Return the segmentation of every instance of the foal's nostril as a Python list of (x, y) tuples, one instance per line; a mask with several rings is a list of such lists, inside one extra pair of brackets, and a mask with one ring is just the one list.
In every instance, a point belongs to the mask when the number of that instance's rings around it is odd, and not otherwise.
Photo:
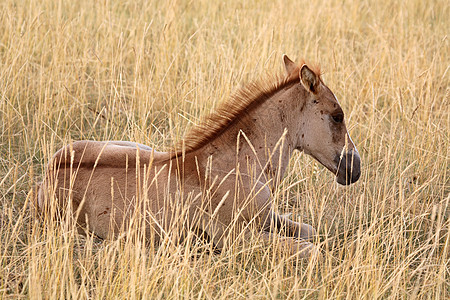
[(359, 179), (360, 175), (360, 158), (357, 152), (356, 153), (352, 151), (346, 154), (347, 158), (346, 169), (347, 167), (347, 178), (350, 179), (351, 184), (355, 182)]
[(350, 179), (351, 183), (352, 183), (356, 182), (360, 177), (361, 174), (359, 169), (357, 170), (352, 171), (349, 177), (351, 176), (351, 181)]
[(351, 150), (341, 157), (337, 158), (338, 166), (337, 179), (338, 183), (346, 185), (356, 182), (360, 177), (361, 173), (360, 168), (360, 157), (358, 153)]

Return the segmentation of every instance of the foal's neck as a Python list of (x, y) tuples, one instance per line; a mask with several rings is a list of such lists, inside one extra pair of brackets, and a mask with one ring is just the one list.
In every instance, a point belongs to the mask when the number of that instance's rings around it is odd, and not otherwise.
[(291, 154), (295, 147), (294, 140), (290, 133), (289, 114), (286, 100), (294, 87), (277, 92), (262, 104), (248, 111), (219, 136), (212, 140), (199, 150), (195, 154), (200, 164), (206, 167), (208, 159), (212, 159), (210, 166), (212, 170), (228, 172), (234, 169), (239, 173), (248, 175), (264, 183), (272, 179), (272, 186), (276, 186), (282, 177), (287, 167)]

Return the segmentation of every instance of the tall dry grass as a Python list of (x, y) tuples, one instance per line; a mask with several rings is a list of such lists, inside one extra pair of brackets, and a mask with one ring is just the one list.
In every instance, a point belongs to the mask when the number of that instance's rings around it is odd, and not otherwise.
[[(448, 299), (450, 294), (449, 275), (450, 234), (449, 125), (449, 50), (450, 6), (448, 1), (253, 1), (109, 1), (3, 0), (0, 5), (0, 298), (196, 298), (219, 299), (250, 298), (318, 298), (322, 299), (399, 298)], [(275, 200), (280, 210), (313, 225), (320, 235), (316, 241), (324, 256), (323, 260), (303, 261), (288, 257), (274, 245), (265, 247), (256, 240), (243, 247), (235, 247), (216, 255), (209, 254), (201, 244), (151, 247), (126, 235), (114, 241), (101, 241), (91, 237), (84, 238), (57, 224), (41, 224), (28, 208), (31, 188), (41, 177), (48, 158), (62, 145), (76, 139), (131, 140), (164, 149), (183, 136), (187, 129), (244, 83), (282, 70), (281, 53), (297, 58), (303, 57), (321, 64), (326, 82), (340, 100), (353, 138), (362, 156), (363, 168), (361, 181), (347, 188), (337, 186), (331, 174), (306, 155), (295, 154)]]

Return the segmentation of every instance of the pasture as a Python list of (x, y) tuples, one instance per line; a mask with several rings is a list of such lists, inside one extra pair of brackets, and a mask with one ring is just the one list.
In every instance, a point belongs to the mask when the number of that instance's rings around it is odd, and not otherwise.
[[(37, 298), (109, 299), (114, 298), (161, 299), (187, 298), (206, 299), (391, 299), (447, 299), (450, 295), (450, 167), (450, 88), (449, 5), (448, 1), (308, 1), (109, 1), (3, 0), (0, 7), (0, 299)], [(278, 212), (313, 226), (319, 232), (313, 243), (319, 246), (322, 258), (302, 259), (286, 252), (276, 239), (268, 246), (256, 237), (247, 243), (233, 245), (214, 255), (211, 243), (190, 237), (178, 246), (165, 239), (160, 245), (147, 245), (136, 228), (114, 240), (79, 235), (69, 222), (41, 222), (32, 208), (35, 184), (41, 181), (49, 158), (62, 146), (76, 140), (127, 140), (145, 144), (162, 151), (177, 143), (208, 114), (246, 84), (284, 72), (282, 58), (283, 53), (298, 62), (303, 58), (321, 66), (323, 80), (338, 98), (344, 112), (348, 130), (361, 156), (361, 179), (350, 186), (338, 186), (333, 175), (310, 156), (295, 151), (281, 185), (272, 193)]]

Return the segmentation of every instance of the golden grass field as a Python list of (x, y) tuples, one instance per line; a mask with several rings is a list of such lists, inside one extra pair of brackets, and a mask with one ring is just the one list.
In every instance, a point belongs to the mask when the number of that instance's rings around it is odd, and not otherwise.
[[(273, 299), (448, 299), (450, 295), (450, 177), (450, 106), (450, 49), (449, 45), (450, 5), (448, 1), (255, 1), (110, 1), (2, 0), (0, 7), (0, 298), (147, 299)], [(320, 233), (315, 243), (319, 245), (324, 259), (301, 260), (287, 256), (274, 245), (267, 247), (256, 241), (215, 254), (200, 250), (201, 245), (166, 245), (147, 247), (141, 240), (125, 237), (107, 241), (77, 235), (72, 228), (51, 222), (44, 226), (30, 208), (32, 187), (42, 178), (47, 161), (60, 146), (79, 139), (110, 140), (132, 140), (163, 150), (182, 138), (188, 129), (245, 83), (284, 71), (281, 58), (283, 52), (298, 61), (303, 58), (321, 65), (325, 82), (337, 96), (344, 110), (350, 134), (362, 156), (362, 177), (357, 183), (348, 187), (338, 186), (330, 172), (306, 155), (295, 152), (288, 171), (274, 198), (280, 210), (313, 225)]]

